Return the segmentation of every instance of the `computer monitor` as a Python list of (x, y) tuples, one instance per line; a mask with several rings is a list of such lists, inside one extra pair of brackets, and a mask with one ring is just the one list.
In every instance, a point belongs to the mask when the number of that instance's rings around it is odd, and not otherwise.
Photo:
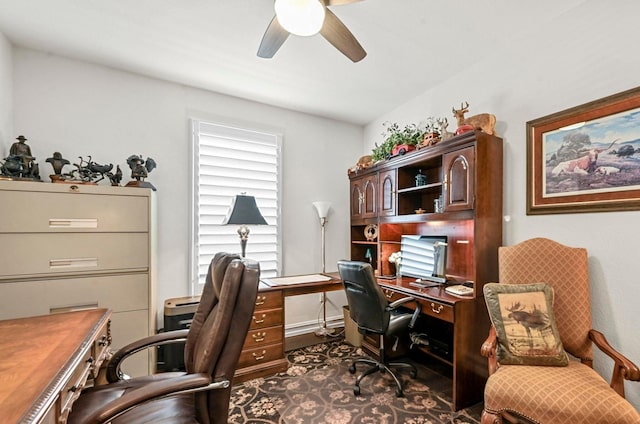
[(442, 283), (446, 282), (447, 236), (402, 235), (401, 240), (401, 259), (400, 272), (402, 276), (408, 276)]

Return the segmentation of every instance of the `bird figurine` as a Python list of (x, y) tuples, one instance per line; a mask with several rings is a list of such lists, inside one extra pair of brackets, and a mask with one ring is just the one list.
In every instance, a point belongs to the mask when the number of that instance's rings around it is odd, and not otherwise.
[(155, 189), (152, 184), (145, 182), (145, 178), (147, 178), (149, 172), (156, 168), (157, 165), (154, 159), (148, 157), (145, 161), (141, 155), (130, 155), (126, 161), (131, 170), (131, 177), (135, 180), (128, 182), (126, 186), (147, 187)]

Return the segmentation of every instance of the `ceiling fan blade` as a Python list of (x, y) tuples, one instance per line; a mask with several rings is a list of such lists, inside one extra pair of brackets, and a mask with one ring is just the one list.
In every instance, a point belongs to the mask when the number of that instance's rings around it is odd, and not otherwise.
[(332, 13), (329, 9), (325, 8), (326, 12), (325, 20), (320, 33), (326, 39), (336, 48), (351, 60), (357, 62), (363, 59), (367, 54), (355, 37), (336, 15)]
[(274, 17), (264, 33), (261, 43), (258, 50), (257, 55), (262, 58), (272, 58), (289, 36), (289, 32), (284, 29), (278, 22), (277, 17)]
[(330, 6), (337, 6), (352, 3), (354, 3), (363, 0), (324, 0), (325, 5)]

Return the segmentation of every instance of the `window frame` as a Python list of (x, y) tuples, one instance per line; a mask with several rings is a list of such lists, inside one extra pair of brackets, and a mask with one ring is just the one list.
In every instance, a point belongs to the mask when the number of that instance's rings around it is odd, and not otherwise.
[[(282, 147), (283, 137), (282, 132), (269, 128), (265, 128), (255, 124), (229, 122), (222, 119), (209, 119), (191, 118), (189, 127), (191, 148), (190, 155), (190, 219), (189, 226), (190, 230), (189, 245), (189, 291), (191, 296), (196, 296), (201, 293), (203, 286), (199, 281), (199, 266), (198, 259), (199, 255), (198, 244), (199, 223), (198, 194), (199, 181), (200, 137), (202, 125), (218, 126), (245, 132), (254, 132), (271, 136), (275, 138), (276, 159), (276, 190), (277, 194), (276, 211), (276, 227), (277, 231), (276, 238), (276, 275), (281, 275), (282, 265), (282, 236), (281, 215), (282, 193)], [(240, 254), (240, 241), (238, 237), (237, 246), (237, 253)], [(248, 241), (251, 245), (251, 234)], [(239, 187), (238, 195), (241, 189)]]

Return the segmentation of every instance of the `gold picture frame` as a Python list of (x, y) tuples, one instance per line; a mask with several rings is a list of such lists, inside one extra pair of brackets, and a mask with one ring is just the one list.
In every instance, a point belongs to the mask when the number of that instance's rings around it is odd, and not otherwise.
[(527, 148), (527, 215), (634, 210), (640, 209), (640, 87), (626, 91), (527, 122), (526, 126)]

